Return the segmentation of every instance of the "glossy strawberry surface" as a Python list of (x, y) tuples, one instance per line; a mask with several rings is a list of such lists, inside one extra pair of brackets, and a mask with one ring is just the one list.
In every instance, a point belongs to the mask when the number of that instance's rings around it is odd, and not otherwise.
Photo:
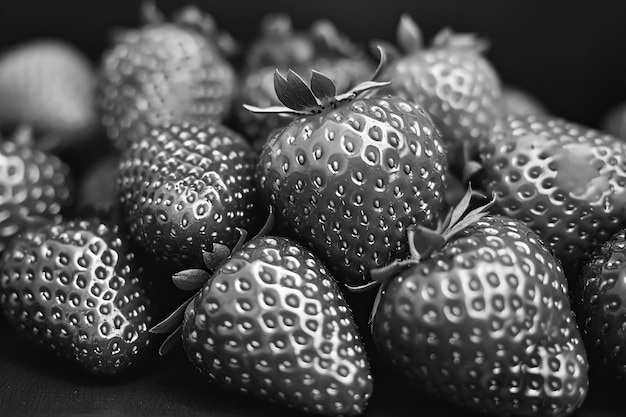
[[(426, 47), (416, 44), (422, 41), (416, 38), (410, 46), (404, 45), (404, 54), (393, 60), (381, 75), (381, 79), (392, 80), (391, 86), (378, 90), (378, 94), (396, 95), (417, 104), (430, 114), (440, 132), (449, 155), (448, 160), (451, 168), (458, 176), (463, 170), (463, 147), (465, 142), (472, 148), (480, 140), (488, 136), (491, 129), (501, 113), (501, 89), (499, 77), (493, 65), (483, 55), (484, 47), (480, 41), (468, 35), (457, 34), (444, 30), (437, 35), (432, 45)], [(404, 16), (399, 29), (401, 38), (404, 26), (416, 25)]]
[(209, 122), (205, 124), (168, 124), (151, 130), (146, 138), (136, 143), (123, 154), (119, 167), (118, 185), (123, 214), (131, 234), (140, 247), (169, 269), (178, 269), (202, 266), (202, 252), (212, 251), (214, 242), (226, 245), (232, 248), (240, 237), (237, 227), (252, 231), (261, 213), (256, 205), (256, 186), (253, 176), (258, 157), (251, 149), (245, 139), (235, 132), (217, 123)]
[(72, 181), (70, 174), (69, 167), (56, 156), (34, 149), (30, 146), (9, 140), (4, 141), (0, 138), (0, 253), (11, 239), (31, 223), (49, 219), (59, 219), (61, 211), (72, 204)]
[(195, 30), (172, 23), (150, 24), (124, 33), (102, 57), (98, 90), (98, 103), (102, 122), (110, 139), (122, 150), (147, 134), (151, 125), (169, 122), (196, 121), (209, 119), (222, 120), (228, 115), (236, 86), (236, 75), (231, 65), (211, 41)]
[(325, 415), (358, 415), (363, 413), (372, 392), (373, 382), (367, 357), (349, 308), (334, 279), (314, 254), (294, 241), (280, 237), (265, 236), (251, 240), (240, 251), (236, 251), (216, 272), (186, 309), (183, 327), (183, 343), (189, 359), (209, 378), (226, 387), (262, 397), (304, 412)]
[(381, 99), (358, 99), (320, 113), (298, 118), (269, 139), (262, 151), (257, 171), (263, 195), (275, 208), (278, 221), (285, 225), (287, 232), (313, 250), (341, 282), (356, 285), (369, 281), (369, 270), (406, 256), (408, 249), (404, 243), (407, 227), (412, 224), (435, 225), (443, 204), (445, 153), (437, 131), (428, 115), (414, 104), (398, 98)]
[(573, 414), (586, 398), (588, 385), (586, 353), (570, 307), (566, 280), (559, 262), (536, 234), (520, 221), (498, 216), (486, 216), (455, 235), (440, 250), (418, 263), (401, 270), (383, 287), (374, 315), (372, 327), (374, 339), (383, 357), (388, 358), (394, 368), (420, 388), (435, 393), (442, 399), (467, 410), (491, 415), (560, 416)]
[(498, 125), (489, 139), (481, 145), (480, 157), (483, 168), (482, 185), (487, 193), (494, 193), (498, 196), (494, 210), (511, 217), (524, 221), (548, 243), (563, 263), (566, 274), (570, 280), (575, 280), (578, 274), (581, 261), (598, 245), (618, 231), (626, 218), (623, 209), (626, 202), (626, 144), (616, 138), (578, 124), (550, 116), (519, 116), (511, 115)]
[(576, 311), (582, 334), (588, 350), (592, 366), (597, 366), (599, 371), (623, 378), (626, 374), (626, 353), (623, 348), (626, 344), (626, 283), (624, 279), (626, 271), (626, 231), (621, 229), (591, 255), (585, 262), (582, 269), (574, 303), (577, 307)]
[(116, 374), (137, 362), (149, 351), (150, 339), (148, 332), (151, 322), (150, 303), (137, 264), (125, 238), (118, 232), (118, 228), (95, 220), (65, 221), (26, 232), (13, 240), (2, 255), (0, 266), (0, 307), (5, 318), (21, 336), (79, 364), (87, 371), (94, 374)]

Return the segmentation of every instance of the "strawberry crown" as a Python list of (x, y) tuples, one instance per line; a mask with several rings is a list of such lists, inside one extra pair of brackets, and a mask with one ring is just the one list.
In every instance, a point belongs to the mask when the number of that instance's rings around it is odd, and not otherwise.
[(360, 83), (345, 93), (337, 94), (336, 86), (332, 79), (313, 69), (309, 85), (294, 71), (289, 69), (286, 78), (276, 69), (274, 75), (274, 86), (277, 97), (284, 106), (272, 106), (264, 108), (243, 104), (244, 108), (255, 113), (272, 113), (301, 115), (318, 114), (329, 108), (335, 108), (345, 102), (352, 100), (364, 92), (392, 84), (391, 82), (376, 81), (386, 61), (384, 50), (379, 47), (380, 57), (380, 62), (371, 80)]
[(392, 262), (388, 265), (370, 271), (372, 281), (361, 286), (347, 286), (350, 291), (359, 292), (386, 282), (402, 269), (418, 264), (423, 260), (427, 259), (440, 250), (457, 234), (486, 216), (497, 199), (494, 193), (490, 201), (469, 211), (472, 196), (477, 195), (469, 184), (468, 189), (461, 200), (446, 216), (434, 230), (420, 225), (408, 227), (407, 233), (410, 255), (406, 260)]
[[(456, 33), (450, 28), (445, 27), (435, 35), (430, 47), (436, 49), (455, 49), (478, 53), (484, 52), (489, 46), (486, 40), (478, 37), (474, 34), (468, 33)], [(424, 39), (421, 30), (415, 21), (407, 14), (403, 14), (396, 30), (396, 36), (397, 42), (403, 52), (408, 54), (419, 51), (424, 50)], [(401, 55), (398, 51), (396, 55)]]

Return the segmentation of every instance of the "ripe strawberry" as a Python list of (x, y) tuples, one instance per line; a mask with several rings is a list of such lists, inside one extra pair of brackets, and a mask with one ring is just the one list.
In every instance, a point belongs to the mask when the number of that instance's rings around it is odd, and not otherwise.
[(590, 257), (584, 263), (575, 294), (576, 314), (587, 349), (592, 369), (596, 365), (598, 370), (623, 378), (626, 374), (626, 353), (623, 348), (626, 344), (626, 333), (624, 332), (626, 295), (626, 282), (623, 278), (626, 265), (626, 230), (622, 229), (615, 234), (606, 242), (596, 249)]
[[(275, 130), (285, 126), (294, 118), (283, 115), (257, 115), (246, 110), (241, 104), (249, 104), (259, 107), (267, 107), (281, 105), (274, 88), (274, 74), (277, 68), (282, 71), (290, 69), (310, 77), (312, 68), (333, 80), (338, 91), (345, 91), (368, 79), (374, 68), (373, 64), (364, 52), (338, 31), (332, 23), (326, 20), (319, 20), (314, 23), (308, 32), (294, 32), (287, 17), (279, 14), (271, 20), (273, 30), (278, 32), (271, 37), (272, 41), (262, 39), (253, 45), (247, 56), (251, 61), (240, 77), (242, 86), (239, 90), (235, 112), (237, 127), (260, 150), (270, 134)], [(291, 45), (286, 51), (308, 51), (305, 53), (292, 56), (283, 49), (271, 53), (270, 46), (276, 43)], [(312, 49), (303, 49), (299, 44), (305, 42)]]
[(595, 247), (605, 241), (623, 225), (625, 219), (624, 208), (626, 204), (626, 143), (615, 138), (577, 124), (549, 116), (520, 116), (510, 115), (495, 128), (491, 138), (480, 145), (480, 158), (483, 169), (481, 182), (485, 192), (498, 194), (498, 199), (494, 207), (497, 212), (523, 221), (549, 244), (564, 266), (566, 275), (571, 282), (577, 278), (581, 260)]
[(96, 79), (94, 68), (83, 53), (72, 45), (63, 41), (48, 39), (38, 39), (7, 49), (0, 57), (0, 124), (4, 127), (13, 127), (23, 124), (28, 124), (34, 129), (36, 136), (42, 138), (37, 144), (46, 151), (60, 151), (93, 137), (97, 131), (98, 124), (94, 103)]
[(236, 85), (236, 76), (234, 70), (213, 41), (195, 26), (173, 22), (156, 22), (118, 34), (115, 44), (104, 54), (101, 65), (98, 92), (98, 104), (108, 136), (121, 150), (145, 136), (152, 125), (168, 122), (201, 121), (208, 119), (223, 120), (229, 113)]
[(559, 263), (539, 237), (520, 221), (498, 216), (486, 216), (486, 206), (476, 209), (457, 222), (469, 200), (469, 193), (437, 231), (419, 228), (409, 234), (413, 258), (385, 269), (392, 277), (380, 288), (371, 325), (375, 343), (394, 368), (416, 385), (467, 411), (493, 415), (536, 416), (564, 416), (574, 413), (585, 399), (588, 389), (586, 353), (570, 307), (566, 281)]
[(150, 303), (146, 295), (133, 255), (117, 227), (108, 225), (97, 220), (65, 221), (26, 231), (11, 242), (0, 259), (0, 307), (8, 322), (23, 336), (34, 343), (44, 346), (62, 356), (74, 361), (92, 374), (116, 374), (137, 362), (146, 354), (151, 339), (148, 331), (151, 324)]
[(487, 137), (500, 114), (501, 88), (499, 78), (494, 68), (482, 53), (486, 47), (485, 43), (468, 34), (454, 34), (448, 29), (442, 30), (435, 38), (431, 46), (425, 49), (418, 25), (407, 15), (403, 15), (398, 26), (398, 42), (406, 54), (391, 62), (380, 77), (394, 81), (389, 87), (380, 90), (376, 93), (397, 95), (422, 107), (430, 114), (440, 132), (448, 153), (448, 164), (452, 172), (461, 178), (464, 167), (463, 147), (466, 142), (471, 146), (481, 139)]
[(283, 237), (262, 236), (252, 239), (229, 257), (187, 305), (182, 326), (183, 346), (190, 361), (211, 380), (225, 387), (261, 397), (304, 412), (333, 416), (362, 414), (372, 393), (373, 383), (369, 362), (349, 307), (334, 279), (312, 252), (295, 242)]
[(0, 137), (0, 254), (9, 241), (30, 224), (51, 221), (59, 221), (62, 210), (68, 208), (72, 202), (72, 182), (70, 175), (69, 167), (56, 156), (33, 148), (32, 131), (28, 128), (19, 128), (11, 140), (4, 140)]
[(420, 108), (400, 98), (357, 98), (359, 93), (388, 83), (366, 81), (345, 94), (337, 95), (335, 86), (330, 79), (314, 70), (310, 89), (295, 72), (290, 71), (286, 79), (277, 71), (275, 77), (276, 93), (286, 106), (264, 109), (246, 107), (254, 111), (289, 112), (300, 116), (270, 138), (263, 148), (257, 170), (262, 193), (268, 202), (274, 206), (278, 222), (284, 225), (291, 235), (314, 251), (343, 284), (357, 285), (369, 281), (369, 270), (405, 256), (408, 251), (404, 243), (407, 226), (418, 224), (435, 225), (443, 202), (443, 187), (445, 163), (445, 153), (438, 134), (429, 116)]
[(123, 153), (119, 168), (118, 186), (122, 212), (131, 234), (139, 246), (168, 268), (187, 268), (201, 265), (202, 252), (212, 252), (214, 244), (222, 244), (232, 248), (240, 236), (236, 228), (253, 229), (257, 218), (255, 202), (257, 193), (253, 177), (257, 156), (243, 137), (214, 121), (199, 125), (187, 123), (165, 125), (152, 128), (144, 139), (135, 143)]

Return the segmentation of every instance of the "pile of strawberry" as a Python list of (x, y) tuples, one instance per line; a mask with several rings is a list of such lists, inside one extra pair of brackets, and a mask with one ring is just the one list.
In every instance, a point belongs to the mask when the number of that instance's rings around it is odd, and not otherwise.
[[(4, 136), (0, 144), (0, 311), (16, 333), (97, 375), (113, 377), (141, 361), (168, 360), (155, 356), (181, 343), (191, 363), (212, 382), (311, 414), (362, 415), (376, 387), (378, 361), (418, 389), (468, 411), (494, 415), (568, 416), (582, 407), (596, 371), (606, 379), (626, 376), (626, 140), (554, 116), (522, 92), (502, 85), (497, 72), (483, 54), (485, 41), (444, 29), (426, 46), (414, 20), (404, 15), (398, 25), (398, 47), (380, 42), (369, 54), (323, 19), (304, 32), (295, 31), (286, 15), (267, 16), (255, 41), (244, 50), (203, 11), (189, 5), (168, 18), (146, 2), (143, 26), (116, 33), (96, 72), (69, 45), (35, 42), (0, 55), (0, 121)], [(83, 163), (87, 148), (99, 149), (96, 163)]]

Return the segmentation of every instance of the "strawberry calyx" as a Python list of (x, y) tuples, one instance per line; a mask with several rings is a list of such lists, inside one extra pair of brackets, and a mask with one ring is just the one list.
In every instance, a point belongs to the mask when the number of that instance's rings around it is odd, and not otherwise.
[[(213, 245), (213, 250), (203, 252), (203, 261), (208, 270), (197, 268), (188, 269), (175, 273), (172, 277), (172, 281), (177, 288), (188, 291), (196, 291), (188, 299), (179, 306), (163, 320), (159, 322), (149, 330), (150, 333), (159, 334), (169, 334), (159, 349), (159, 354), (164, 355), (170, 351), (178, 342), (186, 309), (199, 293), (201, 288), (209, 281), (213, 274), (221, 264), (225, 262), (234, 253), (240, 251), (247, 239), (248, 234), (246, 230), (239, 228), (235, 228), (240, 232), (240, 237), (231, 251), (226, 245), (217, 243)], [(273, 229), (275, 221), (274, 212), (272, 206), (269, 206), (268, 213), (265, 223), (253, 239), (266, 235)]]
[(378, 67), (371, 80), (360, 83), (345, 93), (337, 94), (336, 85), (332, 80), (320, 72), (313, 70), (309, 85), (293, 70), (289, 69), (286, 77), (282, 75), (277, 68), (274, 75), (274, 86), (277, 97), (284, 106), (272, 106), (264, 108), (243, 104), (243, 107), (252, 112), (257, 113), (289, 114), (302, 115), (318, 114), (328, 109), (336, 108), (345, 102), (352, 100), (364, 92), (390, 85), (391, 82), (376, 81), (387, 59), (383, 48), (379, 48), (380, 60)]
[(421, 261), (429, 258), (435, 253), (440, 251), (451, 238), (486, 215), (495, 202), (496, 197), (493, 193), (491, 200), (484, 204), (468, 211), (472, 197), (480, 194), (475, 192), (469, 183), (466, 193), (460, 201), (446, 216), (438, 225), (436, 229), (432, 229), (422, 226), (411, 226), (407, 228), (407, 236), (409, 247), (409, 257), (403, 260), (395, 261), (387, 265), (371, 270), (370, 274), (372, 281), (359, 286), (346, 286), (351, 292), (361, 292), (385, 283), (402, 270), (420, 263)]

